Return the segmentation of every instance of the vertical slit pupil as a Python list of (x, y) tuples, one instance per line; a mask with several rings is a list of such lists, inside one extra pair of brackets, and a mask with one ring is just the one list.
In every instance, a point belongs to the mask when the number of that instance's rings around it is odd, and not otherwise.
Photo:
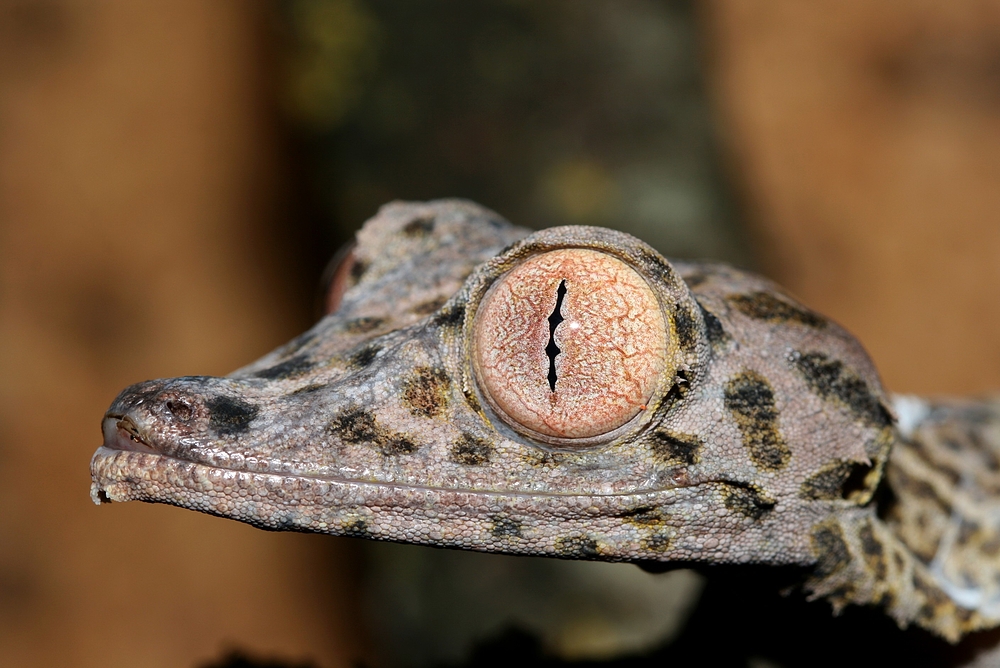
[(565, 320), (561, 314), (561, 307), (567, 291), (565, 280), (561, 280), (557, 290), (557, 300), (553, 312), (548, 318), (550, 329), (550, 338), (545, 350), (549, 360), (548, 379), (550, 390), (554, 392), (557, 379), (555, 360), (556, 356), (561, 353), (561, 349), (557, 345), (554, 340), (555, 329)]

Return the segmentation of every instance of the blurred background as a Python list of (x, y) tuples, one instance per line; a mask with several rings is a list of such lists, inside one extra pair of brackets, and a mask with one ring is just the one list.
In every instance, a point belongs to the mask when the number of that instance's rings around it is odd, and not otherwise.
[[(1000, 389), (1000, 2), (827, 1), (633, 0), (554, 1), (264, 0), (6, 0), (0, 4), (0, 666), (455, 665), (534, 655), (550, 663), (642, 656), (691, 658), (704, 638), (765, 635), (751, 622), (719, 611), (746, 582), (682, 571), (654, 577), (629, 566), (494, 557), (265, 531), (163, 506), (90, 504), (88, 466), (104, 409), (123, 386), (152, 377), (229, 373), (307, 328), (317, 316), (317, 287), (325, 260), (385, 201), (460, 196), (479, 201), (520, 225), (597, 224), (631, 231), (670, 256), (718, 258), (763, 272), (855, 333), (868, 346), (890, 390), (926, 394), (979, 393)], [(766, 643), (738, 650), (744, 666), (796, 665), (795, 656)], [(801, 613), (807, 621), (829, 619), (828, 608), (814, 604)]]

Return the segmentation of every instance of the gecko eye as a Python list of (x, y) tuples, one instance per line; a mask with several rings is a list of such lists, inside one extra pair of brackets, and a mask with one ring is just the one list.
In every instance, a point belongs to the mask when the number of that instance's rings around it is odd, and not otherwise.
[(668, 326), (657, 299), (647, 282), (627, 264), (605, 253), (587, 249), (561, 249), (533, 256), (501, 277), (485, 296), (474, 320), (472, 336), (474, 366), (481, 390), (495, 410), (515, 429), (544, 441), (591, 440), (620, 428), (645, 409), (664, 374), (677, 371), (670, 367)]
[(351, 242), (342, 246), (334, 255), (325, 268), (320, 282), (323, 289), (322, 315), (327, 315), (336, 311), (339, 307), (344, 294), (350, 286), (358, 265), (355, 253), (356, 242)]

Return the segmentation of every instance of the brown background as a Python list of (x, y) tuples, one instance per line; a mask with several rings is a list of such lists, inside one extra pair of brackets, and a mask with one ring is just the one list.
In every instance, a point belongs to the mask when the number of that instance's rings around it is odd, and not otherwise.
[(312, 296), (294, 288), (280, 227), (280, 164), (259, 9), (249, 2), (161, 2), (5, 3), (0, 11), (0, 291), (0, 664), (7, 666), (190, 666), (219, 657), (229, 645), (289, 659), (315, 658), (325, 666), (345, 665), (358, 649), (346, 600), (342, 543), (315, 536), (273, 534), (166, 507), (124, 504), (99, 508), (88, 501), (88, 459), (100, 440), (99, 417), (122, 386), (148, 377), (226, 373), (288, 339), (308, 324)]
[(711, 56), (711, 79), (734, 172), (746, 202), (746, 214), (759, 234), (758, 249), (770, 273), (814, 307), (836, 318), (854, 332), (871, 352), (891, 390), (921, 393), (961, 393), (997, 390), (1000, 381), (1000, 3), (985, 1), (954, 3), (895, 1), (874, 3), (859, 1), (798, 3), (793, 0), (762, 3), (721, 0), (704, 5)]
[[(165, 507), (128, 504), (97, 508), (87, 500), (87, 461), (98, 443), (101, 412), (125, 384), (156, 376), (227, 373), (307, 327), (313, 305), (307, 286), (314, 262), (299, 249), (296, 153), (280, 114), (274, 6), (237, 1), (106, 2), (5, 2), (0, 9), (0, 663), (6, 666), (192, 666), (220, 658), (228, 647), (335, 667), (368, 654), (357, 612), (355, 544), (348, 540), (276, 534)], [(894, 391), (961, 394), (1000, 387), (1000, 2), (749, 2), (713, 0), (696, 5), (711, 113), (725, 173), (759, 265), (818, 310), (831, 315), (860, 336)], [(584, 184), (603, 183), (599, 169), (577, 168)]]

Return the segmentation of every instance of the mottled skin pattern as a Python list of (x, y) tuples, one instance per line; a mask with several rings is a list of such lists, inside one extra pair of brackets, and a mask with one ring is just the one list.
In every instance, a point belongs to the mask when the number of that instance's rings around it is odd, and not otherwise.
[[(389, 204), (361, 230), (347, 274), (351, 283), (338, 309), (294, 341), (226, 378), (190, 377), (152, 381), (129, 387), (114, 401), (103, 423), (105, 442), (91, 460), (95, 502), (138, 500), (167, 503), (279, 530), (299, 530), (507, 553), (618, 561), (799, 565), (808, 591), (835, 604), (879, 604), (902, 626), (915, 623), (954, 641), (970, 630), (1000, 624), (1000, 407), (986, 403), (936, 404), (899, 398), (900, 423), (861, 344), (842, 328), (799, 305), (768, 280), (722, 265), (667, 261), (643, 243), (623, 233), (588, 227), (555, 228), (532, 234), (469, 202), (442, 201), (425, 204)], [(662, 379), (647, 409), (604, 444), (571, 448), (533, 442), (496, 418), (480, 395), (469, 358), (470, 327), (487, 288), (527, 256), (565, 247), (593, 248), (615, 256), (639, 272), (655, 291), (679, 350), (677, 372)]]

